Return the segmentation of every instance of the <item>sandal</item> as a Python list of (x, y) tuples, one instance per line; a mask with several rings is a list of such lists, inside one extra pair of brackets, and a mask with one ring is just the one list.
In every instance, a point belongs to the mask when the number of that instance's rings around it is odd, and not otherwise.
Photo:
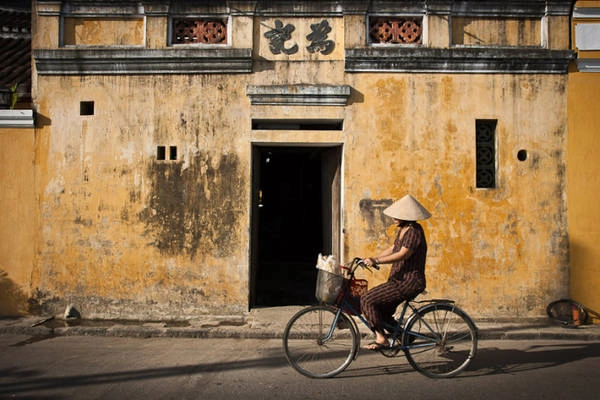
[(380, 351), (389, 347), (389, 343), (379, 343), (375, 341), (374, 341), (363, 347), (363, 349), (374, 351)]

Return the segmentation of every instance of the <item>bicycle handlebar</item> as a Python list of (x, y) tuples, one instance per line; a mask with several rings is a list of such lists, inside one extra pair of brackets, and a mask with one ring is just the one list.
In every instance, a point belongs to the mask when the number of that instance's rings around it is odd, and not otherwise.
[(368, 270), (370, 270), (370, 266), (371, 267), (377, 270), (380, 270), (380, 266), (376, 264), (371, 264), (373, 265), (369, 266), (363, 261), (365, 260), (358, 257), (356, 257), (353, 261), (352, 263), (362, 267)]

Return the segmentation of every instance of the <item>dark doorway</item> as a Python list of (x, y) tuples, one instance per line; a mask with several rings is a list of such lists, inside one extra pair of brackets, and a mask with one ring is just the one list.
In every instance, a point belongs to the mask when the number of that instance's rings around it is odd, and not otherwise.
[(341, 158), (341, 147), (309, 147), (255, 146), (253, 152), (253, 198), (252, 243), (251, 306), (268, 306), (301, 305), (313, 303), (317, 271), (315, 267), (318, 253), (331, 254), (338, 251), (339, 234), (333, 233), (339, 231), (339, 194), (339, 166)]

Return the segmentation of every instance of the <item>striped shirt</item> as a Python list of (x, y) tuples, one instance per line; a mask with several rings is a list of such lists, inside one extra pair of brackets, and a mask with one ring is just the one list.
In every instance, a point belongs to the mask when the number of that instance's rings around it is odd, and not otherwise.
[(405, 247), (413, 252), (407, 259), (393, 263), (390, 272), (388, 280), (404, 281), (408, 280), (422, 285), (424, 290), (426, 284), (425, 271), (425, 264), (427, 252), (427, 245), (424, 232), (422, 226), (416, 222), (412, 222), (404, 235), (401, 236), (401, 229), (399, 232), (394, 243), (393, 253), (400, 251), (402, 247)]

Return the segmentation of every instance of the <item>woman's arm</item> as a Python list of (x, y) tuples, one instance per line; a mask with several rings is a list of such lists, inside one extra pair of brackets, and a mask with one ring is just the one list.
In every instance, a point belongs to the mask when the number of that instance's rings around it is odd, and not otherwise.
[(395, 252), (393, 250), (394, 246), (392, 246), (385, 250), (377, 256), (373, 258), (369, 258), (365, 259), (365, 263), (369, 266), (376, 264), (380, 264), (391, 263), (403, 260), (409, 257), (413, 254), (413, 250), (403, 247), (399, 251)]
[(392, 253), (388, 255), (379, 256), (375, 258), (375, 262), (378, 264), (392, 263), (397, 261), (401, 261), (409, 257), (413, 254), (414, 250), (404, 247), (403, 247), (398, 251)]

